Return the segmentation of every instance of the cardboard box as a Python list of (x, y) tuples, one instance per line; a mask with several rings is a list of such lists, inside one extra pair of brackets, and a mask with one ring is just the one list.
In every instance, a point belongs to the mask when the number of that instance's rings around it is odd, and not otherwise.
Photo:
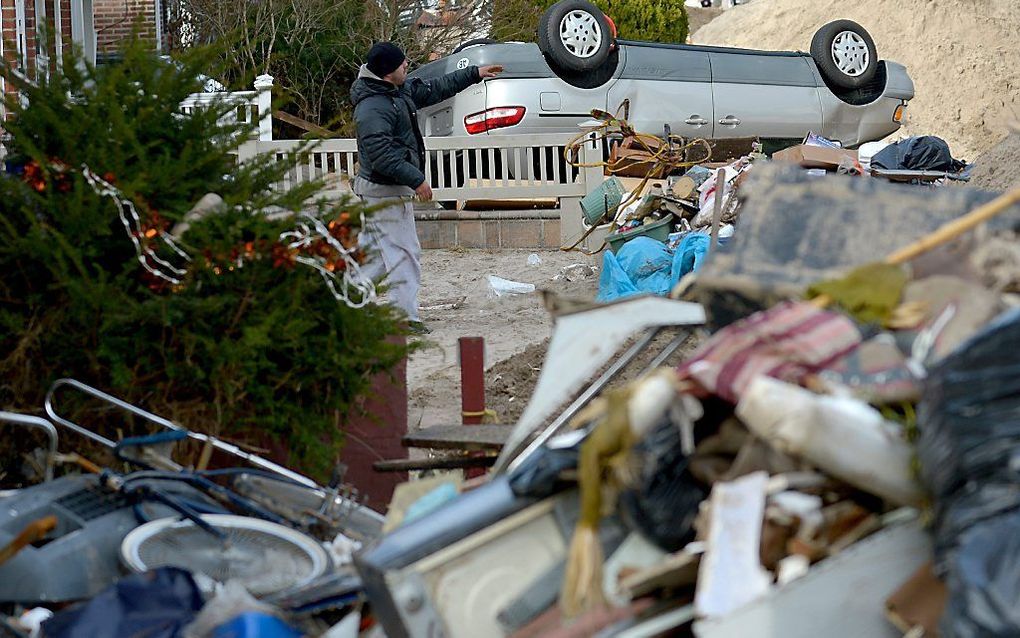
[(858, 163), (858, 154), (856, 150), (839, 149), (806, 145), (802, 144), (773, 153), (772, 160), (779, 162), (795, 163), (805, 168), (821, 168), (834, 171), (839, 167), (841, 161), (845, 158), (851, 159), (854, 163)]
[[(643, 145), (633, 138), (628, 136), (619, 144), (611, 146), (608, 163), (612, 167), (611, 174), (618, 176), (638, 177), (642, 178), (648, 175), (653, 179), (661, 179), (665, 177), (666, 169), (654, 162), (652, 153), (658, 152), (662, 146), (662, 141), (657, 139), (645, 139)], [(644, 150), (646, 145), (649, 150)]]

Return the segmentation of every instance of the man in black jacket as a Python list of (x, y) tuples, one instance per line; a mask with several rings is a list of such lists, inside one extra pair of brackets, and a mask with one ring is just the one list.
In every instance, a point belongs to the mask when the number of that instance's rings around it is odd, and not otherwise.
[(382, 42), (374, 44), (351, 90), (357, 134), (359, 169), (354, 186), (355, 193), (368, 204), (383, 206), (366, 221), (361, 237), (362, 246), (376, 255), (367, 273), (374, 277), (388, 273), (392, 303), (406, 312), (412, 330), (421, 333), (429, 331), (419, 319), (417, 297), (420, 281), (420, 248), (414, 224), (412, 198), (416, 196), (424, 202), (432, 199), (432, 191), (424, 174), (425, 158), (424, 142), (417, 121), (417, 109), (438, 103), (487, 78), (494, 77), (503, 69), (498, 66), (468, 67), (429, 81), (418, 79), (407, 82), (407, 61), (402, 51), (392, 43)]

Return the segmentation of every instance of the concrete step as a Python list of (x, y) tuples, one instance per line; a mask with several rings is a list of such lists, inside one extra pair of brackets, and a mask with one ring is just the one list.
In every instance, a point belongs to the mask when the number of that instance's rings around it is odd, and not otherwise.
[(550, 249), (560, 247), (560, 213), (559, 209), (539, 210), (507, 210), (485, 211), (427, 209), (416, 209), (415, 216), (418, 237), (423, 249), (436, 249), (460, 247), (489, 249), (516, 248)]

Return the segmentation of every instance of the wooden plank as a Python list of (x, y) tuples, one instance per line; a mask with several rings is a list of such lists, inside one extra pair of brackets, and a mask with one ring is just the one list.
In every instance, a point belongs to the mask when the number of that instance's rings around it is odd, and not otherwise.
[(283, 111), (278, 110), (273, 112), (273, 117), (281, 121), (311, 133), (327, 137), (334, 135), (330, 130), (308, 121)]
[(400, 472), (426, 470), (475, 468), (480, 467), (490, 467), (495, 464), (496, 456), (470, 456), (466, 457), (438, 458), (416, 460), (406, 459), (384, 460), (373, 463), (373, 469), (379, 472)]
[(479, 425), (435, 426), (409, 433), (402, 438), (402, 444), (406, 447), (441, 449), (482, 450), (487, 449), (496, 450), (501, 449), (513, 426), (505, 425), (479, 424)]

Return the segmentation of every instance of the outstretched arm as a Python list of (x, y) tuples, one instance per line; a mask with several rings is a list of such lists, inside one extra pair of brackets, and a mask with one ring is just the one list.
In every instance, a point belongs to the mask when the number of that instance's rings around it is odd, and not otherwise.
[(502, 67), (497, 65), (490, 65), (481, 67), (473, 66), (458, 70), (441, 77), (428, 80), (415, 79), (410, 81), (408, 85), (412, 97), (417, 107), (422, 108), (436, 104), (453, 96), (472, 85), (484, 79), (494, 77), (502, 71)]

